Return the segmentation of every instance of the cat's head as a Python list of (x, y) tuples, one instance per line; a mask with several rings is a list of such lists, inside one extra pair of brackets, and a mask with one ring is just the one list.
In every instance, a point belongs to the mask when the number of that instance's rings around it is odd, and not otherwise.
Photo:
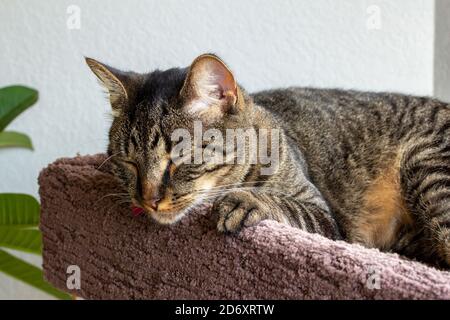
[[(160, 223), (171, 223), (177, 220), (202, 200), (210, 198), (218, 194), (219, 187), (239, 181), (246, 170), (246, 165), (233, 165), (193, 161), (189, 163), (175, 160), (173, 152), (179, 141), (173, 141), (173, 133), (181, 130), (194, 136), (195, 123), (201, 123), (203, 132), (213, 128), (224, 133), (225, 129), (231, 127), (246, 127), (254, 104), (236, 82), (229, 68), (216, 55), (206, 54), (198, 57), (188, 68), (180, 69), (176, 68), (163, 71), (157, 70), (147, 74), (120, 71), (86, 57), (86, 62), (108, 91), (112, 109), (113, 121), (109, 134), (108, 155), (112, 164), (115, 175), (127, 190), (134, 205), (143, 208), (152, 217)], [(192, 139), (190, 143), (192, 148), (191, 156), (205, 149), (205, 145)]]

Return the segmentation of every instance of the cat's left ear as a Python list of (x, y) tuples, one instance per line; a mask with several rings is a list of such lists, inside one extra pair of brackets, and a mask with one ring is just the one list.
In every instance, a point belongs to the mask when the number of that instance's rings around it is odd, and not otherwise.
[(213, 121), (223, 116), (224, 114), (237, 112), (240, 100), (242, 100), (240, 92), (234, 77), (232, 73), (222, 60), (216, 56), (211, 54), (204, 54), (195, 59), (191, 65), (180, 94), (184, 101), (184, 110), (192, 114), (198, 115), (202, 118)]

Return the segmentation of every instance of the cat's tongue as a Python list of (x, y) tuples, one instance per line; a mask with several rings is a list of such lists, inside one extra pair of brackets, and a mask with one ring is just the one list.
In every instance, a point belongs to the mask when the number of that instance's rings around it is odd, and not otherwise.
[(132, 206), (132, 212), (133, 216), (137, 217), (138, 216), (142, 215), (144, 213), (144, 209), (140, 208), (141, 207)]

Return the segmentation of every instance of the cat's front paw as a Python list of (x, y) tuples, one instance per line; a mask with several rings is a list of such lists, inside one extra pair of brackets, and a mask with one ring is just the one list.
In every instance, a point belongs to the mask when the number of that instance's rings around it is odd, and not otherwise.
[(238, 232), (242, 227), (255, 225), (255, 224), (264, 219), (264, 216), (257, 199), (254, 198), (251, 194), (244, 192), (232, 192), (214, 201), (213, 211), (218, 214), (218, 223), (217, 227), (220, 232)]

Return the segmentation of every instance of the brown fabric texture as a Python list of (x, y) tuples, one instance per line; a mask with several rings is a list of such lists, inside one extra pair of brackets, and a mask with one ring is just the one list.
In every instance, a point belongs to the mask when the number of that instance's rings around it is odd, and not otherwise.
[[(450, 299), (450, 272), (438, 270), (398, 256), (339, 241), (334, 241), (271, 221), (265, 221), (254, 227), (244, 229), (238, 235), (224, 235), (217, 232), (215, 220), (208, 206), (198, 210), (171, 227), (158, 225), (144, 216), (134, 217), (128, 205), (119, 203), (118, 199), (110, 194), (121, 192), (112, 176), (108, 172), (107, 163), (98, 168), (105, 159), (104, 155), (59, 159), (41, 172), (39, 180), (42, 209), (40, 228), (43, 233), (43, 265), (46, 279), (58, 288), (87, 299)], [(78, 265), (81, 272), (81, 290), (67, 290), (67, 268), (71, 265)]]

